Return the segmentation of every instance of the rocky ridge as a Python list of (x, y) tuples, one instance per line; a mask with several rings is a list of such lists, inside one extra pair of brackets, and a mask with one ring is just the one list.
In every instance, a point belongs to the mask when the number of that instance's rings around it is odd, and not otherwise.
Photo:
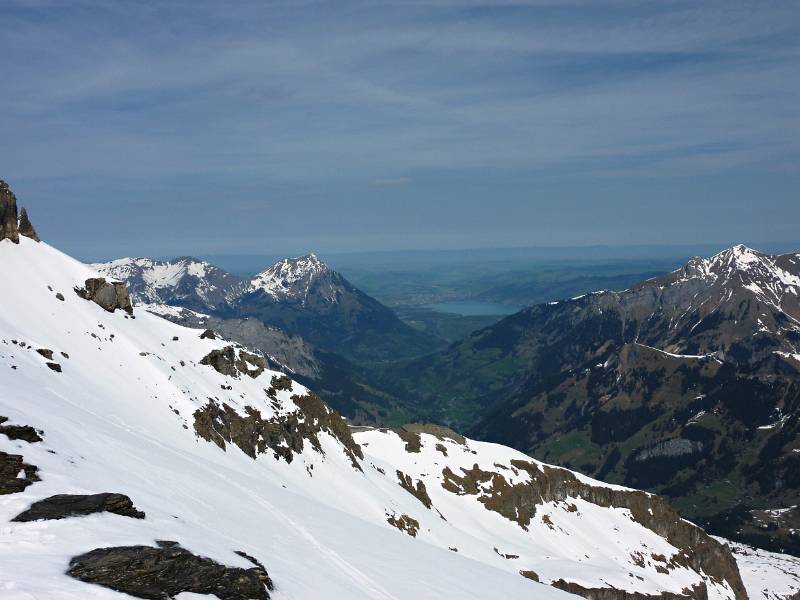
[(26, 209), (22, 208), (21, 214), (18, 217), (16, 196), (5, 181), (0, 180), (0, 241), (7, 239), (14, 243), (19, 243), (19, 236), (21, 235), (39, 242), (40, 240), (29, 219)]
[[(480, 519), (467, 508), (472, 506), (494, 515), (495, 553), (531, 578), (590, 598), (611, 598), (621, 600), (642, 592), (644, 597), (683, 598), (708, 598), (720, 592), (710, 589), (722, 584), (733, 598), (748, 598), (731, 551), (698, 527), (684, 520), (661, 498), (641, 491), (603, 484), (564, 469), (540, 463), (511, 450), (440, 433), (406, 430), (360, 429), (353, 437), (364, 447), (366, 458), (378, 466), (388, 464), (396, 467), (400, 487), (419, 500), (418, 508), (394, 519), (394, 526), (415, 520), (414, 536), (420, 536), (436, 518), (461, 527), (463, 518)], [(575, 551), (574, 560), (591, 564), (611, 549), (595, 544), (572, 546), (579, 539), (591, 539), (593, 527), (604, 527), (594, 519), (601, 519), (598, 510), (621, 511), (629, 525), (615, 525), (618, 546), (610, 552), (623, 555), (619, 565), (621, 573), (635, 579), (644, 573), (675, 580), (671, 591), (636, 591), (636, 585), (604, 583), (556, 566)], [(558, 549), (538, 549), (521, 540), (540, 540), (552, 536), (564, 545)], [(664, 553), (657, 547), (650, 547), (644, 530), (667, 542), (674, 550)], [(704, 574), (705, 580), (684, 580), (682, 586), (675, 587), (688, 570)], [(629, 526), (640, 531), (631, 536), (638, 541), (628, 550), (623, 550), (630, 533)], [(459, 552), (471, 552), (456, 546)]]

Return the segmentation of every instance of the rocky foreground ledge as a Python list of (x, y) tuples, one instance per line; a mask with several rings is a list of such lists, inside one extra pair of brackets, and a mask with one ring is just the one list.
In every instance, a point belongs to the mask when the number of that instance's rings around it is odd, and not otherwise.
[(29, 219), (28, 214), (25, 208), (22, 209), (21, 215), (18, 216), (16, 196), (11, 190), (7, 182), (0, 180), (0, 241), (7, 239), (14, 243), (19, 243), (19, 236), (22, 235), (38, 242), (40, 239)]

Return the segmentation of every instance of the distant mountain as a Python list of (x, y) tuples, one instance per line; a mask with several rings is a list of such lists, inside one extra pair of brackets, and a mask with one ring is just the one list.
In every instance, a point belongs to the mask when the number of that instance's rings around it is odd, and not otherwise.
[(181, 257), (173, 260), (157, 260), (146, 258), (124, 258), (105, 263), (95, 263), (90, 266), (107, 277), (126, 282), (132, 296), (136, 302), (151, 304), (167, 304), (186, 307), (192, 310), (204, 312), (219, 310), (226, 310), (230, 303), (236, 301), (248, 288), (249, 281), (233, 275), (207, 262), (190, 257)]
[(775, 519), (774, 526), (759, 528), (755, 524), (757, 510), (791, 509), (800, 500), (800, 254), (766, 255), (738, 245), (707, 259), (694, 257), (676, 272), (649, 280), (621, 292), (598, 292), (569, 300), (538, 305), (511, 316), (440, 353), (415, 362), (388, 379), (397, 393), (420, 398), (420, 404), (434, 406), (437, 418), (469, 429), (473, 436), (518, 447), (541, 458), (577, 467), (603, 478), (645, 488), (667, 495), (692, 519), (713, 524), (717, 531), (732, 535), (749, 531), (750, 540), (800, 553), (800, 538), (793, 518)]
[(168, 261), (145, 259), (125, 259), (90, 265), (107, 276), (128, 283), (134, 301), (178, 306), (224, 318), (254, 318), (293, 334), (299, 335), (321, 349), (361, 361), (375, 362), (421, 355), (443, 345), (437, 339), (417, 331), (402, 322), (389, 308), (362, 292), (313, 254), (279, 261), (249, 280), (237, 277), (204, 261), (186, 257)]

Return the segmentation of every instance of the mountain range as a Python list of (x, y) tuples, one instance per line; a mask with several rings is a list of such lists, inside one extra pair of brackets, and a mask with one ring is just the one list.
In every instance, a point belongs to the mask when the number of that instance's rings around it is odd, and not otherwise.
[(90, 265), (100, 273), (127, 283), (134, 301), (141, 303), (156, 303), (183, 307), (222, 318), (253, 318), (296, 335), (320, 348), (360, 362), (374, 362), (420, 355), (440, 345), (438, 340), (415, 330), (402, 322), (392, 311), (354, 286), (340, 274), (330, 268), (314, 254), (281, 260), (250, 278), (238, 277), (204, 261), (188, 257), (165, 261), (142, 258), (128, 258)]
[(353, 428), (312, 391), (270, 366), (270, 360), (206, 329), (180, 326), (137, 306), (125, 284), (108, 278), (19, 230), (15, 199), (0, 186), (0, 301), (0, 531), (0, 579), (3, 598), (175, 598), (216, 597), (222, 600), (340, 598), (394, 600), (405, 598), (595, 598), (627, 600), (790, 598), (800, 592), (799, 561), (715, 539), (678, 515), (662, 498), (537, 461), (509, 447), (472, 440), (441, 426), (417, 425), (393, 429)]
[(438, 419), (481, 439), (507, 444), (541, 458), (583, 470), (604, 479), (655, 491), (671, 499), (682, 513), (716, 531), (778, 549), (800, 552), (800, 501), (800, 254), (766, 255), (739, 244), (709, 258), (692, 257), (682, 268), (619, 292), (604, 291), (534, 306), (475, 333), (444, 351), (413, 362), (384, 379), (396, 393), (419, 399)]
[[(410, 334), (386, 307), (356, 289), (313, 255), (280, 261), (250, 280), (238, 278), (199, 260), (185, 258), (167, 262), (128, 259), (95, 266), (106, 275), (128, 281), (135, 300), (193, 307), (213, 313), (202, 322), (235, 340), (273, 356), (299, 380), (319, 390), (323, 398), (358, 423), (382, 423), (426, 419), (452, 426), (477, 438), (506, 444), (538, 457), (594, 474), (600, 478), (665, 494), (686, 515), (721, 534), (776, 550), (800, 553), (798, 418), (800, 401), (800, 255), (766, 255), (739, 244), (709, 258), (694, 257), (676, 271), (644, 281), (620, 292), (605, 291), (532, 306), (437, 352), (437, 345), (415, 346), (417, 354), (430, 349), (429, 355), (407, 360), (390, 344)], [(360, 337), (367, 349), (375, 336), (384, 340), (384, 365), (332, 343), (336, 339)], [(194, 316), (160, 311), (178, 323), (199, 326)], [(359, 306), (357, 319), (343, 305)]]

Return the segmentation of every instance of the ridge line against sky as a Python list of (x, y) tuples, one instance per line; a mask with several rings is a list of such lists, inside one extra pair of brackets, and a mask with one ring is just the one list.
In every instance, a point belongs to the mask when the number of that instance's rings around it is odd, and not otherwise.
[(145, 3), (9, 1), (0, 6), (5, 31), (0, 46), (5, 92), (0, 98), (0, 177), (8, 181), (46, 239), (79, 256), (248, 253), (289, 254), (313, 248), (321, 252), (497, 246), (733, 243), (744, 239), (755, 245), (794, 238), (800, 215), (800, 77), (800, 4), (793, 2), (607, 2), (232, 3)]

